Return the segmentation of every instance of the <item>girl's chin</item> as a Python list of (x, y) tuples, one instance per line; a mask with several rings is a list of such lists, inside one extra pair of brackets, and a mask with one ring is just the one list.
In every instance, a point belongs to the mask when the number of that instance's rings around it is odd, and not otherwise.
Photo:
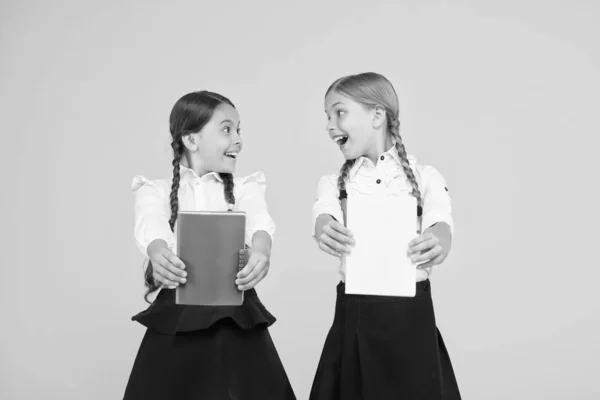
[(349, 160), (357, 158), (357, 157), (351, 149), (344, 146), (343, 145), (340, 149), (345, 159)]
[(234, 159), (226, 156), (225, 155), (224, 160), (221, 164), (221, 169), (223, 173), (233, 173), (235, 169), (237, 163), (237, 159)]

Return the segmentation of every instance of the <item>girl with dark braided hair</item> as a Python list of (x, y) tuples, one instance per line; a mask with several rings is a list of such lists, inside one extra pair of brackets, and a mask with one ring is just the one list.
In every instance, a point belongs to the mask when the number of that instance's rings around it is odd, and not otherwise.
[[(397, 399), (432, 400), (461, 399), (449, 356), (435, 321), (429, 277), (433, 266), (441, 264), (450, 252), (453, 229), (450, 199), (444, 179), (434, 167), (418, 165), (414, 157), (407, 155), (400, 133), (398, 98), (392, 84), (380, 74), (364, 73), (340, 78), (331, 85), (325, 95), (325, 111), (328, 118), (327, 131), (332, 140), (338, 145), (346, 160), (338, 173), (322, 177), (318, 185), (317, 200), (313, 207), (314, 236), (321, 250), (342, 259), (340, 270), (342, 280), (338, 286), (334, 320), (326, 340), (311, 391), (310, 400), (366, 400)], [(345, 294), (345, 268), (343, 255), (351, 251), (354, 241), (352, 233), (345, 225), (346, 204), (355, 195), (414, 196), (418, 202), (415, 217), (421, 233), (409, 245), (409, 255), (417, 267), (416, 297), (399, 297), (354, 295)], [(394, 235), (394, 227), (389, 226), (389, 234)]]
[[(269, 269), (271, 248), (275, 225), (268, 212), (265, 200), (265, 177), (261, 171), (243, 178), (233, 178), (237, 158), (242, 149), (239, 114), (231, 101), (216, 93), (201, 91), (187, 94), (176, 102), (170, 116), (173, 156), (173, 179), (152, 181), (140, 176), (134, 177), (135, 222), (134, 235), (138, 246), (149, 261), (145, 270), (146, 300), (153, 296), (150, 307), (132, 318), (147, 328), (136, 358), (123, 399), (161, 399), (260, 399), (289, 400), (296, 399), (268, 329), (276, 321), (259, 299), (254, 288), (266, 275)], [(239, 290), (246, 291), (242, 306), (192, 306), (175, 304), (175, 288), (186, 283), (185, 264), (175, 255), (177, 214), (181, 211), (214, 211), (237, 210), (246, 212), (245, 242), (249, 250), (248, 260), (235, 282)]]

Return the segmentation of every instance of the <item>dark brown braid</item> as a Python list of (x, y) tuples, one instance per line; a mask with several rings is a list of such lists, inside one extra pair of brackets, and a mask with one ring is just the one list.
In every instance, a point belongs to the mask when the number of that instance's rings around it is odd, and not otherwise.
[(178, 213), (178, 194), (180, 182), (180, 165), (184, 147), (180, 139), (173, 141), (171, 145), (173, 149), (174, 158), (172, 162), (173, 170), (173, 176), (170, 197), (171, 214), (169, 222), (170, 228), (174, 233), (174, 227), (177, 219)]
[[(173, 150), (174, 156), (172, 163), (173, 169), (173, 174), (170, 198), (171, 214), (169, 222), (170, 227), (173, 233), (178, 214), (178, 194), (180, 182), (180, 165), (184, 147), (181, 141), (181, 136), (180, 136), (170, 144)], [(147, 288), (145, 296), (146, 301), (148, 302), (148, 296), (160, 287), (155, 280), (153, 276), (153, 267), (151, 262), (148, 262), (145, 274), (145, 281)]]
[(422, 200), (421, 195), (415, 175), (409, 163), (406, 151), (399, 132), (400, 123), (398, 119), (391, 117), (389, 112), (387, 112), (388, 124), (388, 128), (390, 133), (396, 142), (395, 146), (401, 161), (404, 172), (412, 186), (413, 187), (412, 194), (417, 200), (418, 216), (422, 216)]
[(223, 181), (224, 187), (224, 194), (227, 205), (232, 207), (235, 205), (234, 188), (234, 182), (232, 174), (224, 173), (219, 174)]

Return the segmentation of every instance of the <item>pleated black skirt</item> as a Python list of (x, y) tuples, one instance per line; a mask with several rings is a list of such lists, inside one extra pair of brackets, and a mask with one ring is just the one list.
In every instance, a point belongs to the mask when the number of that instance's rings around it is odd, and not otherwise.
[(327, 337), (310, 394), (310, 400), (460, 400), (460, 394), (449, 356), (441, 335), (436, 326), (429, 280), (417, 283), (417, 293), (414, 298), (346, 295), (344, 283), (340, 283), (337, 288), (337, 297), (334, 321)]
[(291, 400), (296, 399), (285, 371), (268, 330), (275, 320), (262, 304), (254, 290), (246, 291), (243, 305), (238, 307), (183, 306), (175, 304), (175, 291), (163, 289), (150, 307), (132, 318), (147, 327), (134, 364), (124, 395), (124, 400), (190, 400), (194, 399), (219, 400), (223, 399), (252, 400), (258, 399)]

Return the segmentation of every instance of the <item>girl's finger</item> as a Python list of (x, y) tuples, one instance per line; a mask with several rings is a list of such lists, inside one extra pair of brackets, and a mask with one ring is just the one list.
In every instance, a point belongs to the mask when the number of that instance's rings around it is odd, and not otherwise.
[(175, 289), (179, 286), (175, 284), (174, 284), (170, 286), (164, 285), (163, 284), (163, 288), (169, 289), (173, 290), (171, 289)]
[(249, 285), (252, 289), (254, 287), (265, 278), (268, 273), (270, 266), (265, 267), (260, 273), (253, 281), (249, 283)]
[(163, 255), (163, 258), (158, 260), (158, 264), (164, 269), (174, 275), (178, 277), (179, 279), (184, 278), (187, 276), (187, 272), (181, 269), (174, 265), (167, 255)]
[(324, 233), (338, 242), (344, 244), (354, 245), (355, 243), (353, 238), (337, 231), (335, 229), (328, 225), (326, 225), (323, 229), (323, 233)]
[(185, 269), (185, 264), (174, 254), (169, 251), (164, 254), (165, 257), (173, 266), (182, 271)]
[(158, 264), (156, 270), (155, 268), (155, 272), (169, 280), (175, 282), (184, 283), (187, 281), (185, 277), (180, 277), (178, 276), (174, 273), (169, 270), (169, 269), (173, 269), (177, 270), (177, 268), (173, 266), (169, 263), (164, 263), (166, 264)]
[(415, 245), (409, 246), (409, 250), (408, 253), (411, 254), (416, 253), (422, 251), (428, 250), (438, 245), (439, 241), (434, 235), (433, 237), (432, 237), (421, 242)]
[(342, 254), (336, 251), (326, 244), (321, 241), (319, 241), (318, 245), (321, 250), (333, 256), (337, 257), (341, 257), (343, 255)]
[(261, 281), (262, 281), (267, 274), (269, 268), (267, 267), (262, 270), (252, 281), (246, 284), (239, 287), (239, 290), (248, 290), (253, 288)]
[(265, 268), (266, 264), (266, 261), (259, 261), (249, 274), (247, 276), (237, 279), (236, 282), (237, 285), (244, 285), (252, 281), (255, 277), (259, 275), (261, 271)]
[(324, 242), (326, 244), (334, 250), (341, 253), (348, 253), (350, 249), (346, 246), (338, 242), (334, 239), (330, 237), (325, 233), (322, 233), (320, 237), (320, 241)]
[(352, 238), (353, 237), (353, 233), (346, 227), (342, 224), (335, 220), (330, 222), (327, 226), (331, 227), (334, 230), (345, 236)]
[(164, 289), (176, 289), (179, 285), (175, 283), (171, 285), (163, 284), (161, 284), (160, 287)]
[(429, 250), (429, 251), (423, 253), (419, 255), (415, 254), (411, 257), (411, 260), (416, 263), (422, 262), (425, 261), (430, 260), (438, 256), (442, 253), (442, 249), (441, 246), (437, 245)]
[(251, 274), (254, 269), (255, 269), (258, 262), (257, 258), (250, 257), (245, 267), (237, 274), (237, 278), (239, 279), (243, 279), (247, 278), (249, 274)]
[(445, 258), (443, 254), (441, 254), (425, 263), (424, 263), (417, 266), (417, 269), (423, 269), (435, 266), (441, 264)]
[(416, 238), (409, 242), (409, 247), (413, 247), (421, 243), (429, 240), (435, 237), (431, 232), (427, 232), (420, 235)]
[(154, 280), (162, 286), (167, 287), (177, 287), (178, 285), (179, 284), (168, 279), (156, 272), (154, 272), (153, 275)]

